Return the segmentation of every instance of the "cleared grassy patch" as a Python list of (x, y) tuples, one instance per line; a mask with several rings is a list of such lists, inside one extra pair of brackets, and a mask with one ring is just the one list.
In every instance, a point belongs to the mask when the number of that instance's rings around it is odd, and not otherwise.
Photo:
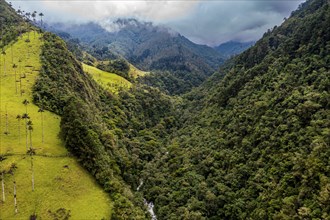
[[(30, 33), (30, 42), (25, 42), (29, 34), (26, 34), (14, 44), (5, 49), (6, 54), (0, 56), (0, 114), (1, 118), (0, 125), (0, 153), (7, 158), (0, 163), (0, 170), (8, 171), (11, 164), (16, 164), (17, 168), (13, 175), (6, 173), (5, 178), (5, 189), (6, 201), (0, 205), (0, 219), (28, 219), (31, 214), (36, 213), (40, 219), (54, 219), (56, 215), (70, 213), (72, 219), (94, 219), (109, 218), (111, 214), (111, 202), (109, 197), (85, 170), (81, 168), (74, 158), (68, 156), (67, 151), (58, 137), (60, 120), (59, 116), (46, 111), (42, 113), (38, 112), (39, 108), (32, 103), (32, 88), (41, 66), (39, 58), (42, 42), (39, 34)], [(16, 115), (21, 115), (27, 112), (33, 124), (32, 139), (32, 145), (37, 154), (33, 157), (35, 178), (35, 191), (32, 191), (31, 174), (31, 158), (26, 153), (26, 128), (24, 119), (18, 120)], [(13, 180), (16, 179), (18, 214), (14, 213)], [(22, 104), (25, 99), (31, 102), (26, 106)], [(28, 134), (28, 148), (30, 145), (30, 138)], [(14, 69), (13, 64), (18, 66)], [(44, 135), (44, 141), (41, 140)]]
[[(91, 176), (85, 170), (81, 169), (74, 158), (62, 157), (46, 157), (37, 155), (33, 157), (35, 177), (35, 192), (31, 191), (31, 171), (30, 167), (31, 159), (28, 155), (21, 155), (17, 156), (9, 156), (3, 163), (3, 167), (8, 167), (13, 163), (17, 164), (17, 169), (14, 175), (7, 174), (5, 179), (6, 189), (6, 202), (2, 204), (1, 211), (1, 217), (5, 219), (26, 219), (36, 211), (37, 216), (46, 219), (53, 219), (50, 212), (54, 213), (58, 210), (62, 208), (70, 212), (72, 219), (96, 219), (109, 218), (110, 214), (110, 200), (106, 194), (99, 188)], [(13, 185), (13, 181), (15, 177), (17, 184), (16, 184), (18, 207), (18, 214), (14, 213)]]
[(83, 68), (85, 72), (91, 74), (95, 81), (97, 81), (101, 86), (109, 91), (114, 93), (118, 92), (119, 89), (127, 89), (131, 87), (131, 82), (130, 82), (124, 78), (113, 73), (108, 73), (110, 72), (103, 71), (97, 68), (83, 63)]
[(129, 74), (132, 76), (134, 77), (132, 78), (136, 78), (142, 76), (140, 77), (147, 75), (145, 74), (149, 74), (149, 72), (147, 72), (140, 70), (133, 65), (131, 64), (129, 64), (130, 68)]

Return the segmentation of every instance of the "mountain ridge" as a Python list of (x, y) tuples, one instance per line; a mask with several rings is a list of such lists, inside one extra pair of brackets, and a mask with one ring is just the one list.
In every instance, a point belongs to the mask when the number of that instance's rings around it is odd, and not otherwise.
[[(212, 48), (205, 45), (197, 45), (178, 33), (174, 33), (163, 27), (155, 26), (149, 22), (141, 22), (134, 19), (119, 19), (112, 24), (120, 23), (120, 27), (116, 32), (110, 33), (96, 23), (90, 23), (83, 25), (77, 25), (65, 27), (65, 25), (59, 24), (55, 24), (48, 30), (68, 32), (73, 38), (78, 38), (82, 44), (88, 46), (88, 52), (100, 60), (103, 60), (123, 57), (141, 70), (154, 72), (152, 80), (148, 80), (150, 84), (155, 85), (159, 83), (164, 83), (160, 78), (167, 72), (175, 80), (183, 83), (187, 83), (187, 88), (179, 93), (188, 91), (193, 87), (199, 85), (219, 67), (224, 62), (224, 57)], [(169, 93), (173, 93), (175, 89), (170, 86), (170, 83), (165, 83), (165, 88)]]
[(180, 117), (177, 129), (167, 139), (167, 153), (158, 155), (144, 172), (144, 192), (147, 199), (154, 202), (156, 215), (162, 219), (273, 219), (313, 218), (326, 219), (330, 216), (329, 202), (330, 168), (329, 162), (330, 124), (329, 88), (330, 44), (330, 12), (329, 1), (319, 0), (310, 0), (303, 4), (280, 26), (268, 31), (253, 47), (233, 58), (198, 88), (185, 95), (183, 103), (177, 110)]
[(243, 52), (255, 44), (256, 43), (252, 41), (250, 42), (241, 42), (233, 41), (230, 41), (223, 43), (213, 48), (216, 50), (221, 54), (226, 57), (229, 58), (233, 56), (237, 55)]

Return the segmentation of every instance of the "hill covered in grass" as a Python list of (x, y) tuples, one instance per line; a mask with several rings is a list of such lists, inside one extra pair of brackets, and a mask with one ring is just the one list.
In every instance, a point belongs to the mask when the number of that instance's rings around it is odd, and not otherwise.
[(117, 93), (119, 89), (127, 89), (131, 87), (131, 82), (122, 77), (117, 75), (118, 74), (111, 73), (101, 70), (97, 68), (83, 63), (82, 65), (85, 72), (92, 75), (93, 79), (99, 83), (102, 87), (113, 93)]
[[(0, 88), (1, 104), (0, 108), (1, 122), (0, 144), (1, 166), (0, 171), (4, 173), (3, 177), (5, 201), (1, 202), (0, 212), (3, 219), (27, 219), (33, 215), (45, 219), (62, 218), (69, 216), (74, 219), (93, 219), (110, 218), (112, 203), (109, 197), (96, 182), (77, 162), (75, 158), (71, 156), (58, 136), (60, 131), (60, 117), (48, 111), (40, 112), (41, 107), (32, 103), (32, 88), (41, 69), (40, 55), (43, 42), (41, 33), (30, 32), (26, 33), (4, 48), (5, 54), (1, 54), (0, 73), (1, 84)], [(31, 137), (30, 130), (26, 130), (26, 119), (22, 118), (27, 112), (29, 119), (32, 123)], [(15, 185), (17, 204), (17, 213), (15, 213), (13, 186)], [(36, 153), (32, 157), (26, 152), (32, 147)], [(32, 172), (34, 176), (34, 190), (32, 190)], [(29, 102), (25, 107), (23, 103), (24, 99)]]

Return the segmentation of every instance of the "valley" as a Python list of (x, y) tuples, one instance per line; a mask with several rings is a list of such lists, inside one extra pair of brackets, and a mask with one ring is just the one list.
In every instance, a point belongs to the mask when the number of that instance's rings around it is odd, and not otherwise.
[[(0, 0), (1, 37), (0, 78), (0, 127), (1, 219), (88, 219), (141, 220), (147, 219), (174, 220), (259, 219), (330, 219), (330, 213), (330, 47), (330, 0), (307, 0), (279, 24), (267, 30), (256, 42), (232, 41), (213, 47), (197, 44), (182, 35), (162, 26), (132, 18), (118, 18), (110, 23), (119, 29), (112, 31), (100, 21), (73, 24), (55, 23), (42, 25), (42, 21), (30, 20), (29, 15), (13, 9), (8, 2)], [(285, 2), (245, 2), (272, 11), (277, 6), (286, 7)]]

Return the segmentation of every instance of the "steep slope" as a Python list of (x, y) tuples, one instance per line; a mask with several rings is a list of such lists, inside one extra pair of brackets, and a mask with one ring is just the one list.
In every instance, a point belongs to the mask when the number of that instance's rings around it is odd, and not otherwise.
[(102, 87), (109, 91), (113, 93), (117, 93), (120, 89), (128, 89), (132, 86), (131, 83), (124, 78), (113, 73), (108, 73), (110, 72), (103, 71), (97, 68), (83, 63), (82, 65), (85, 72), (92, 75), (93, 79), (99, 83)]
[(10, 7), (10, 6), (7, 2), (3, 1), (1, 1), (0, 6), (0, 23), (1, 33), (0, 40), (1, 38), (0, 44), (0, 48), (2, 48), (17, 37), (21, 33), (25, 32), (27, 26), (24, 23), (23, 19), (19, 16), (16, 13), (14, 9)]
[[(212, 48), (204, 45), (198, 45), (193, 43), (183, 36), (164, 27), (155, 26), (151, 23), (145, 22), (140, 22), (134, 19), (119, 19), (110, 25), (119, 26), (118, 30), (114, 32), (108, 32), (100, 26), (94, 23), (90, 23), (82, 25), (69, 26), (62, 24), (53, 24), (50, 30), (67, 32), (74, 38), (78, 38), (81, 42), (89, 47), (88, 51), (99, 60), (112, 59), (116, 57), (123, 57), (140, 69), (147, 71), (155, 70), (164, 71), (169, 71), (169, 74), (176, 79), (188, 84), (187, 88), (190, 89), (195, 86), (199, 85), (223, 63), (224, 58)], [(156, 81), (162, 81), (162, 77), (156, 77), (163, 72), (157, 72), (155, 80), (148, 80), (149, 84), (156, 84)], [(171, 86), (171, 82), (166, 84), (167, 90), (171, 93), (178, 92)], [(188, 89), (179, 92), (186, 92)], [(103, 26), (107, 29), (107, 24)]]
[[(5, 200), (0, 206), (1, 219), (26, 219), (33, 215), (43, 219), (62, 218), (67, 215), (75, 219), (95, 219), (108, 218), (111, 214), (111, 201), (109, 197), (98, 185), (95, 181), (77, 162), (67, 151), (58, 136), (60, 129), (60, 117), (47, 111), (41, 113), (38, 106), (32, 104), (32, 88), (42, 66), (39, 59), (42, 43), (40, 33), (31, 32), (25, 34), (15, 42), (7, 46), (1, 56), (0, 70), (0, 92), (1, 102), (0, 109), (1, 121), (0, 148), (1, 166), (0, 171), (4, 173), (4, 190)], [(30, 136), (25, 119), (21, 118), (24, 113), (28, 113), (33, 129)], [(16, 188), (17, 207), (18, 213), (15, 215), (14, 196), (13, 188), (15, 184)], [(32, 159), (27, 152), (31, 145), (35, 150), (35, 154)], [(32, 171), (34, 176), (34, 191), (32, 191)], [(30, 103), (25, 107), (23, 103), (24, 99)], [(33, 170), (31, 167), (33, 161)]]
[(186, 96), (186, 100), (181, 107), (181, 126), (168, 139), (167, 152), (157, 156), (144, 172), (142, 189), (148, 201), (154, 201), (156, 213), (159, 219), (330, 219), (330, 147), (330, 105), (330, 69), (330, 9), (328, 0), (310, 0), (302, 5), (280, 26), (266, 33), (256, 45), (234, 59), (202, 86)]
[(214, 48), (216, 50), (221, 54), (226, 57), (229, 58), (235, 55), (239, 54), (243, 52), (249, 48), (254, 45), (254, 42), (245, 42), (241, 43), (241, 42), (230, 41), (225, 43), (224, 43)]

